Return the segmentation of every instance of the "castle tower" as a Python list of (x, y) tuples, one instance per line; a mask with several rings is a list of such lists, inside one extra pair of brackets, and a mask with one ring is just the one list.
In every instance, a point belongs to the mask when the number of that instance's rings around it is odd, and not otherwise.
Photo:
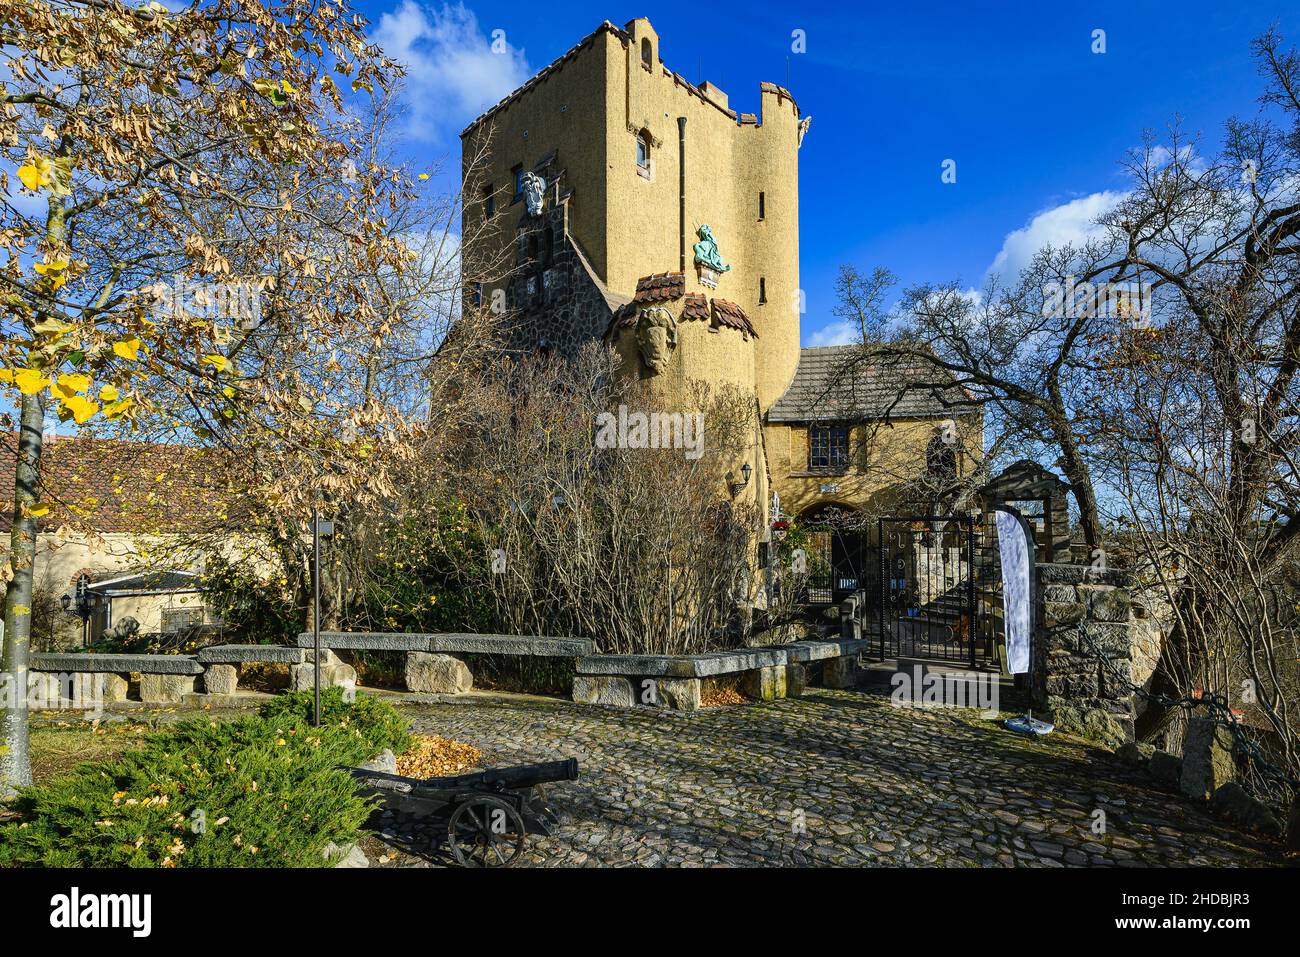
[[(468, 189), (464, 208), (465, 268), (486, 272), (473, 292), (475, 300), (502, 304), (518, 317), (515, 342), (522, 350), (544, 345), (566, 352), (593, 338), (609, 335), (632, 362), (636, 351), (618, 344), (618, 329), (631, 338), (639, 312), (656, 305), (669, 311), (678, 331), (666, 367), (637, 372), (670, 392), (691, 378), (736, 383), (754, 391), (760, 411), (766, 411), (788, 388), (799, 360), (798, 192), (797, 157), (802, 132), (800, 112), (788, 90), (762, 83), (759, 115), (732, 111), (727, 94), (710, 83), (694, 85), (663, 64), (659, 36), (647, 19), (635, 19), (620, 29), (607, 22), (466, 128), (461, 137)], [(698, 261), (697, 244), (702, 244), (713, 267)]]

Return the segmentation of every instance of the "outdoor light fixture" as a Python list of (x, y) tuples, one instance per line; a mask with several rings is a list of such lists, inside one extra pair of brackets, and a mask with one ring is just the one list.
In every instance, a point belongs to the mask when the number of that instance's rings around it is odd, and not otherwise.
[(744, 463), (741, 468), (742, 480), (739, 482), (730, 482), (730, 491), (733, 498), (738, 494), (740, 490), (747, 486), (749, 483), (752, 471), (752, 466), (748, 463)]

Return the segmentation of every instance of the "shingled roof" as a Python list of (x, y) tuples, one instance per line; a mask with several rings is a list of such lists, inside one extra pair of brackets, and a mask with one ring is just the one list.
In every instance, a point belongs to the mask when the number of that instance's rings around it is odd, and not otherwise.
[[(226, 522), (226, 497), (219, 490), (214, 477), (204, 468), (201, 450), (186, 446), (79, 436), (59, 436), (46, 440), (42, 455), (42, 486), (38, 492), (39, 500), (51, 510), (38, 520), (41, 530), (53, 530), (65, 524), (104, 533), (131, 532), (142, 534), (199, 531)], [(17, 432), (0, 433), (0, 490), (9, 504), (0, 504), (0, 529), (8, 529), (11, 523), (17, 441)]]
[(664, 272), (643, 277), (638, 279), (634, 296), (635, 302), (652, 302), (671, 301), (683, 297), (685, 286), (684, 274), (680, 272)]
[(681, 321), (702, 320), (708, 320), (710, 316), (710, 309), (705, 295), (697, 293), (686, 294), (681, 316)]
[(757, 332), (744, 311), (738, 304), (725, 300), (714, 298), (712, 302), (713, 319), (720, 325), (736, 329), (749, 336), (757, 338)]
[(867, 362), (860, 359), (860, 349), (854, 345), (801, 348), (798, 367), (790, 387), (767, 413), (770, 422), (851, 421), (914, 418), (948, 417), (977, 413), (979, 408), (970, 402), (968, 393), (958, 385), (936, 386), (947, 378), (943, 371), (919, 358)]

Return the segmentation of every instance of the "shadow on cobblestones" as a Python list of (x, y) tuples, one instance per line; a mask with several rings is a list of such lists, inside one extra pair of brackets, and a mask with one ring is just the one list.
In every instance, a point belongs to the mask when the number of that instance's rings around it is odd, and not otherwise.
[[(1092, 745), (1057, 737), (1029, 740), (1004, 731), (974, 711), (895, 708), (885, 694), (815, 689), (802, 698), (682, 714), (648, 709), (620, 710), (547, 699), (483, 698), (405, 707), (416, 731), (450, 736), (482, 748), (492, 764), (579, 758), (581, 778), (548, 791), (562, 819), (556, 834), (528, 841), (527, 863), (544, 866), (737, 866), (829, 864), (851, 866), (1257, 866), (1275, 862), (1272, 846), (1219, 822)], [(433, 836), (428, 826), (397, 813), (376, 821), (394, 865), (425, 866), (446, 862), (429, 849)]]

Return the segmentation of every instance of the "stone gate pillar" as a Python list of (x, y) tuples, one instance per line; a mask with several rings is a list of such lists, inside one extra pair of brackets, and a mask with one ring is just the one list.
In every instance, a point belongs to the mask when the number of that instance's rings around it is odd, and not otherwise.
[(1129, 587), (1131, 578), (1126, 571), (1065, 564), (1042, 564), (1038, 565), (1037, 622), (1031, 656), (1031, 694), (1035, 712), (1044, 712), (1059, 730), (1087, 737), (1114, 748), (1134, 739), (1135, 697), (1132, 689), (1133, 675), (1134, 619)]

